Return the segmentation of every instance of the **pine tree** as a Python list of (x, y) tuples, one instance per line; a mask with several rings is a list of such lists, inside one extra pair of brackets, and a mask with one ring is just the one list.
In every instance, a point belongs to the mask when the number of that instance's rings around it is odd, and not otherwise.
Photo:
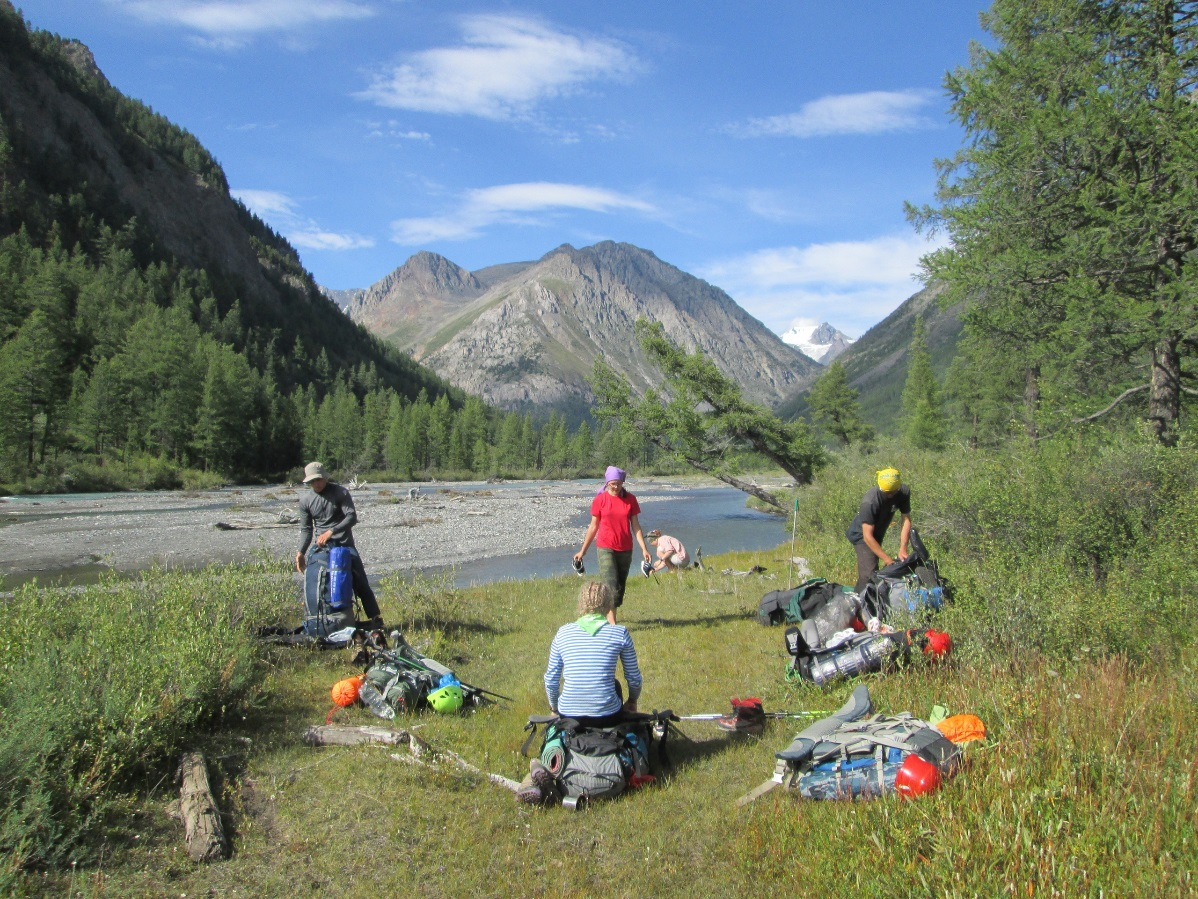
[(812, 387), (808, 395), (808, 404), (812, 413), (812, 419), (846, 448), (854, 443), (869, 443), (874, 436), (874, 429), (861, 418), (859, 392), (849, 386), (843, 363), (835, 359)]
[(906, 434), (911, 443), (918, 448), (938, 450), (945, 446), (947, 426), (940, 397), (939, 387), (931, 365), (931, 358), (927, 348), (923, 318), (917, 318), (908, 356), (908, 373), (902, 395), (902, 411)]
[[(929, 277), (949, 283), (949, 299), (968, 299), (965, 325), (983, 355), (1016, 354), (1023, 364), (1022, 390), (1030, 432), (1035, 433), (1034, 419), (1088, 421), (1102, 417), (1133, 397), (1148, 397), (1141, 412), (1162, 444), (1176, 441), (1183, 393), (1193, 391), (1194, 322), (1198, 319), (1198, 184), (1193, 175), (1198, 142), (1198, 106), (1193, 100), (1198, 73), (1198, 3), (1175, 0), (995, 0), (982, 22), (994, 37), (994, 47), (976, 47), (971, 65), (951, 73), (946, 80), (956, 116), (966, 128), (968, 142), (952, 161), (943, 164), (938, 207), (911, 212), (920, 226), (946, 231), (952, 242), (924, 260)], [(1051, 391), (1055, 408), (1039, 408)]]

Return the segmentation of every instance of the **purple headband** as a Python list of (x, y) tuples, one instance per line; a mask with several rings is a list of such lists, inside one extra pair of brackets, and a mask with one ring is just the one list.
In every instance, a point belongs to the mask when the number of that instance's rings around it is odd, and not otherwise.
[(604, 482), (605, 484), (616, 479), (622, 481), (626, 479), (626, 472), (623, 470), (615, 466), (610, 466), (606, 469)]

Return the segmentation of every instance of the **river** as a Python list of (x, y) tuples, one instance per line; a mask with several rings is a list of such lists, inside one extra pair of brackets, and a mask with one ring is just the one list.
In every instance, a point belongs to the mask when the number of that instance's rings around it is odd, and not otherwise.
[[(11, 590), (34, 579), (45, 586), (91, 584), (108, 572), (129, 575), (152, 567), (191, 568), (207, 564), (253, 561), (267, 555), (282, 559), (293, 558), (299, 536), (295, 522), (302, 485), (277, 485), (213, 490), (17, 497), (0, 499), (0, 589)], [(581, 543), (596, 487), (595, 481), (523, 481), (492, 484), (472, 482), (360, 485), (352, 489), (360, 521), (353, 531), (372, 579), (397, 571), (453, 569), (457, 586), (554, 576), (569, 572), (571, 557)], [(745, 494), (718, 482), (643, 478), (629, 484), (642, 505), (641, 524), (646, 531), (654, 527), (683, 541), (693, 555), (701, 546), (705, 556), (731, 551), (771, 549), (786, 541), (786, 518), (748, 510)], [(596, 564), (593, 550), (585, 561), (591, 572)]]

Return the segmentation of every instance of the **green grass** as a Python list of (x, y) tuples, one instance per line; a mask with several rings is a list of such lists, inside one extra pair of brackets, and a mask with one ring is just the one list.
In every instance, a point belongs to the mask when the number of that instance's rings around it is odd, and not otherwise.
[[(995, 460), (906, 455), (896, 461), (915, 488), (916, 519), (944, 570), (957, 584), (957, 600), (941, 620), (956, 642), (955, 660), (866, 678), (878, 710), (927, 715), (934, 703), (984, 719), (989, 739), (970, 747), (964, 771), (931, 796), (856, 804), (807, 802), (777, 791), (740, 810), (734, 801), (771, 775), (775, 754), (803, 724), (773, 720), (760, 738), (724, 734), (708, 722), (686, 722), (667, 748), (675, 765), (658, 785), (577, 814), (517, 806), (510, 792), (448, 766), (434, 770), (401, 762), (383, 747), (310, 749), (301, 742), (306, 727), (326, 720), (331, 684), (354, 671), (346, 654), (269, 649), (254, 668), (253, 697), (209, 729), (176, 730), (206, 752), (233, 849), (230, 860), (198, 867), (185, 858), (180, 827), (162, 811), (173, 793), (164, 764), (148, 763), (120, 782), (102, 826), (90, 830), (83, 863), (8, 874), (14, 894), (106, 896), (209, 895), (634, 896), (1185, 895), (1194, 893), (1198, 759), (1193, 737), (1198, 701), (1194, 639), (1193, 513), (1192, 456), (1136, 446), (1079, 461), (1079, 451)], [(752, 618), (761, 595), (790, 581), (790, 540), (770, 552), (707, 556), (710, 571), (633, 579), (620, 619), (633, 633), (645, 678), (641, 706), (690, 714), (728, 711), (731, 697), (760, 696), (769, 710), (835, 709), (855, 683), (821, 689), (787, 684), (781, 628), (761, 628)], [(528, 765), (518, 752), (527, 715), (546, 711), (541, 680), (551, 635), (572, 615), (580, 579), (571, 577), (452, 591), (437, 582), (388, 579), (379, 592), (384, 614), (466, 680), (514, 698), (464, 717), (427, 715), (396, 723), (486, 770), (519, 780)], [(853, 555), (838, 532), (879, 459), (848, 457), (801, 495), (795, 548), (816, 573), (842, 583), (853, 578)], [(1152, 501), (1123, 490), (1125, 516), (1114, 516), (1125, 541), (1118, 550), (1099, 551), (1074, 521), (1074, 506), (1094, 502), (1093, 489), (1071, 489), (1067, 461), (1086, 485), (1120, 471), (1152, 484)], [(364, 709), (336, 712), (342, 723), (377, 723)], [(1172, 542), (1135, 529), (1159, 516)], [(766, 567), (765, 577), (720, 575), (757, 564)], [(983, 493), (1004, 513), (991, 517)]]

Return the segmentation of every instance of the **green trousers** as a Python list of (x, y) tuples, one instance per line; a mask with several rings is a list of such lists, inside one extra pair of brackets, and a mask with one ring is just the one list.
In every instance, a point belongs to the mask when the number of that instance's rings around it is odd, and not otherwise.
[(614, 598), (614, 607), (620, 607), (623, 602), (628, 574), (631, 566), (633, 550), (617, 551), (597, 547), (599, 580), (607, 586)]

